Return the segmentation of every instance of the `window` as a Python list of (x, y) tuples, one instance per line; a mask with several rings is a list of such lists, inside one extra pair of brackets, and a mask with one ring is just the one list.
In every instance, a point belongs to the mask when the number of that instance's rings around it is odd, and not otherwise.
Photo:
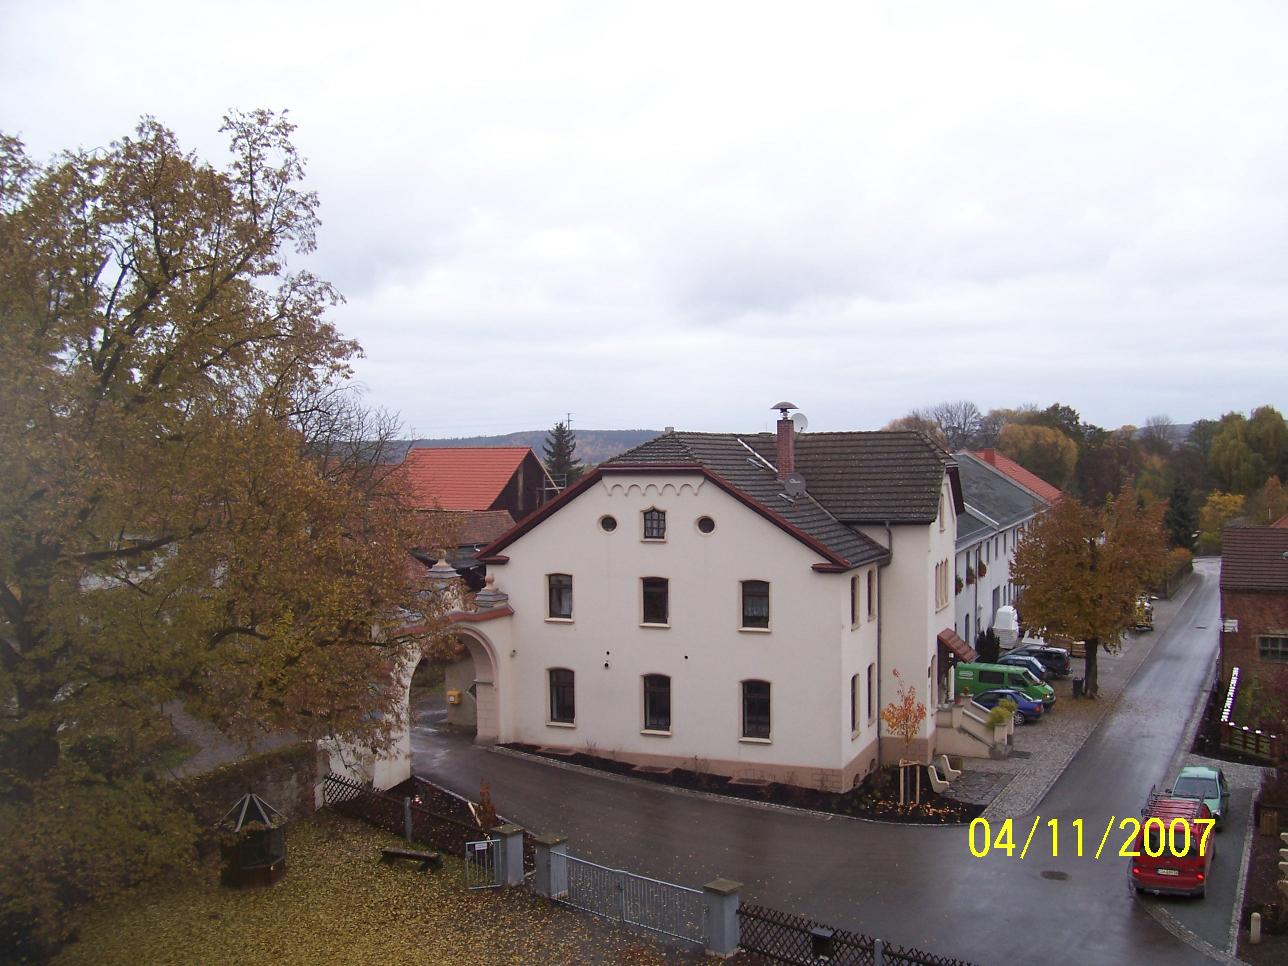
[(548, 618), (555, 619), (572, 619), (572, 576), (565, 574), (548, 574), (547, 578), (548, 592)]
[(550, 710), (550, 722), (572, 724), (575, 720), (574, 671), (567, 669), (558, 668), (549, 670)]
[(664, 675), (645, 675), (643, 679), (644, 713), (644, 727), (645, 731), (669, 732), (671, 728), (671, 679)]
[(939, 529), (941, 532), (946, 529), (944, 498), (942, 491), (939, 496), (938, 511), (938, 519)]
[(602, 530), (606, 532), (614, 532), (617, 526), (617, 520), (611, 515), (605, 515), (600, 518), (599, 523)]
[(859, 674), (854, 674), (851, 679), (850, 690), (850, 720), (852, 733), (857, 733), (859, 729)]
[(971, 644), (971, 617), (968, 613), (964, 619), (964, 632), (963, 639), (967, 644)]
[(742, 582), (742, 628), (769, 628), (769, 583), (761, 580), (747, 580)]
[(770, 683), (765, 681), (751, 680), (742, 682), (742, 734), (743, 738), (770, 739)]
[(935, 604), (937, 610), (946, 607), (950, 600), (949, 587), (950, 569), (948, 560), (944, 560), (935, 565)]
[(669, 621), (669, 582), (667, 578), (651, 577), (642, 578), (642, 620), (643, 624), (667, 625)]
[(850, 584), (850, 622), (852, 626), (858, 622), (859, 604), (859, 580), (857, 575), (851, 577)]
[(696, 524), (700, 532), (704, 534), (709, 534), (713, 532), (715, 528), (715, 522), (710, 516), (702, 516), (697, 519)]
[(867, 716), (869, 723), (874, 722), (876, 715), (876, 696), (875, 663), (868, 665), (867, 674)]
[(997, 686), (1006, 686), (1006, 677), (1003, 672), (990, 670), (979, 670), (979, 677), (980, 683)]
[(867, 578), (867, 616), (870, 621), (876, 617), (876, 569), (874, 567), (868, 571)]
[(1282, 636), (1264, 636), (1258, 638), (1258, 652), (1261, 660), (1270, 662), (1283, 663), (1288, 663), (1288, 637)]
[(666, 533), (666, 514), (664, 510), (650, 509), (643, 512), (643, 540), (664, 540)]

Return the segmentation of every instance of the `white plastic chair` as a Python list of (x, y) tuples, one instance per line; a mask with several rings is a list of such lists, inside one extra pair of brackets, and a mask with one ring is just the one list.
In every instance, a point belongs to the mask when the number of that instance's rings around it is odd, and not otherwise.
[(955, 769), (951, 767), (947, 754), (941, 754), (937, 759), (940, 770), (946, 779), (950, 782), (959, 777), (963, 772), (959, 769)]
[(936, 794), (942, 794), (950, 787), (950, 783), (940, 776), (934, 764), (928, 764), (927, 768), (930, 783), (932, 788)]

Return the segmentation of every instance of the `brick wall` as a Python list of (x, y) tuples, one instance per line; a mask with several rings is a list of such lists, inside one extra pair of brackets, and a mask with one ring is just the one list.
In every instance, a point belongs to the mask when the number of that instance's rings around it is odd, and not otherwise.
[(1241, 667), (1241, 674), (1251, 678), (1259, 677), (1264, 669), (1288, 668), (1288, 664), (1264, 662), (1259, 658), (1257, 641), (1258, 635), (1288, 636), (1288, 592), (1233, 592), (1222, 592), (1222, 616), (1226, 619), (1237, 619), (1239, 631), (1221, 634), (1221, 672), (1223, 678), (1228, 679), (1231, 667)]

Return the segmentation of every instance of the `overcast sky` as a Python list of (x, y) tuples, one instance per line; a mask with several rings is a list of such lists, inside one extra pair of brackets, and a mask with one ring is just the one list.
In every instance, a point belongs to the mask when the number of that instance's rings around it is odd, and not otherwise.
[(65, 147), (106, 145), (150, 112), (212, 161), (226, 157), (219, 121), (228, 108), (289, 108), (324, 217), (314, 267), (348, 298), (333, 320), (367, 350), (357, 369), (372, 402), (398, 411), (417, 436), (454, 436), (544, 428), (571, 411), (575, 428), (767, 429), (777, 400), (797, 402), (817, 429), (876, 429), (915, 406), (968, 397), (983, 408), (1063, 401), (1099, 425), (1139, 424), (1158, 413), (1182, 422), (1267, 403), (1288, 409), (1288, 3), (836, 3), (832, 5), (725, 3), (156, 3), (5, 0), (0, 45), (0, 129), (21, 136), (38, 159)]

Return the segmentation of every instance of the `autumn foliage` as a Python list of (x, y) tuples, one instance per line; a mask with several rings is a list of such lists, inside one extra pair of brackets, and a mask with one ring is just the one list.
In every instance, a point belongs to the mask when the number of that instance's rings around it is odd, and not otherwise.
[(377, 748), (389, 740), (399, 699), (387, 670), (418, 640), (391, 634), (418, 605), (406, 549), (434, 541), (383, 482), (379, 455), (354, 444), (363, 427), (342, 386), (358, 346), (341, 338), (325, 317), (340, 297), (324, 280), (287, 268), (287, 253), (314, 248), (318, 199), (302, 189), (303, 167), (284, 117), (258, 112), (226, 119), (232, 162), (219, 169), (180, 149), (173, 134), (151, 118), (105, 150), (68, 152), (43, 165), (28, 160), (19, 141), (0, 137), (0, 530), (0, 811), (4, 827), (25, 829), (23, 847), (0, 856), (0, 946), (38, 951), (63, 935), (62, 907), (104, 895), (167, 862), (181, 861), (190, 835), (157, 779), (174, 744), (166, 703), (177, 702), (239, 740), (285, 729), (303, 737), (338, 735)]
[(890, 733), (904, 740), (905, 758), (912, 741), (916, 738), (921, 726), (927, 717), (927, 707), (917, 700), (916, 688), (903, 682), (899, 670), (895, 669), (891, 674), (899, 681), (896, 700), (887, 704), (881, 711), (881, 718)]
[(1020, 539), (1012, 569), (1013, 580), (1020, 587), (1021, 615), (1026, 627), (1038, 632), (1086, 642), (1086, 687), (1089, 697), (1098, 694), (1097, 657), (1099, 646), (1116, 647), (1123, 632), (1133, 624), (1136, 598), (1157, 578), (1165, 561), (1165, 544), (1162, 527), (1163, 504), (1144, 505), (1129, 484), (1100, 511), (1068, 498), (1036, 519)]

